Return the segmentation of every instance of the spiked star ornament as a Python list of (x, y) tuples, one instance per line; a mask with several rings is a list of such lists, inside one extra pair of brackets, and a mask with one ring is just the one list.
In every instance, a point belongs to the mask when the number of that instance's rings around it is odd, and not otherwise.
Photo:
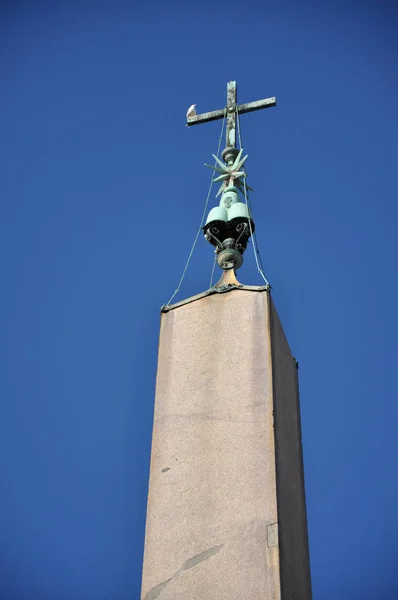
[[(221, 194), (223, 190), (230, 186), (235, 186), (242, 192), (244, 192), (243, 179), (247, 177), (247, 175), (244, 170), (240, 170), (248, 157), (248, 154), (242, 158), (243, 148), (241, 148), (234, 162), (230, 165), (226, 165), (213, 154), (214, 159), (219, 166), (213, 166), (206, 163), (204, 165), (208, 167), (220, 174), (212, 180), (215, 182), (222, 182), (221, 186), (216, 195), (217, 198)], [(253, 191), (246, 183), (246, 188), (251, 191)]]

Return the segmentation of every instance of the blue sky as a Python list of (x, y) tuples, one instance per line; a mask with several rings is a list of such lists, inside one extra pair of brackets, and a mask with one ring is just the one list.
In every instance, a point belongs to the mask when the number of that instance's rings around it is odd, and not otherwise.
[[(398, 330), (396, 314), (398, 82), (397, 10), (389, 2), (305, 2), (149, 3), (144, 7), (133, 2), (30, 2), (1, 3), (0, 123), (1, 127), (0, 238), (2, 262), (0, 416), (0, 597), (4, 600), (123, 600), (139, 598), (160, 309), (175, 289), (198, 226), (211, 175), (204, 165), (216, 150), (221, 122), (186, 129), (184, 118), (189, 104), (197, 103), (199, 112), (224, 107), (227, 80), (237, 79), (240, 102), (276, 95), (278, 107), (242, 116), (243, 147), (249, 155), (247, 165), (259, 245), (276, 304), (294, 355), (299, 359), (306, 483), (314, 600), (392, 600), (398, 597), (397, 548), (398, 531), (396, 345)], [(212, 266), (212, 247), (200, 239), (178, 300), (207, 289)], [(250, 247), (238, 277), (245, 284), (261, 284)]]

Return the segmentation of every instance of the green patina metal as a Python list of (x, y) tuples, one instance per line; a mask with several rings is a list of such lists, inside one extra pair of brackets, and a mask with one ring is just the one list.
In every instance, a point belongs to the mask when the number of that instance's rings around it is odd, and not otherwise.
[[(206, 166), (214, 170), (214, 171), (220, 174), (212, 180), (215, 182), (223, 182), (217, 193), (216, 198), (227, 188), (231, 186), (235, 186), (243, 193), (243, 185), (241, 179), (248, 177), (244, 170), (240, 170), (249, 156), (247, 155), (242, 158), (243, 148), (240, 150), (233, 163), (229, 164), (225, 164), (221, 161), (214, 154), (212, 155), (219, 167), (218, 167), (205, 163)], [(246, 184), (246, 188), (253, 191), (250, 187)]]
[(174, 304), (169, 304), (161, 306), (160, 311), (162, 313), (166, 313), (180, 307), (191, 303), (199, 300), (206, 297), (216, 294), (225, 293), (229, 292), (233, 290), (238, 290), (271, 293), (271, 286), (268, 284), (264, 286), (250, 286), (237, 283), (238, 284), (227, 284), (217, 285), (204, 292), (188, 298)]
[[(237, 105), (237, 85), (235, 80), (227, 83), (227, 103), (224, 109), (192, 116), (192, 109), (197, 105), (193, 105), (187, 112), (187, 126), (224, 118), (226, 122), (226, 146), (221, 155), (222, 159), (213, 154), (215, 165), (204, 164), (214, 171), (215, 175), (211, 182), (222, 183), (215, 197), (221, 196), (219, 206), (212, 208), (208, 214), (203, 230), (205, 239), (215, 247), (217, 264), (225, 271), (231, 269), (235, 270), (239, 269), (243, 262), (243, 256), (249, 239), (253, 234), (255, 226), (250, 212), (247, 190), (254, 191), (246, 183), (247, 176), (244, 165), (249, 155), (243, 156), (243, 150), (241, 142), (239, 116), (242, 113), (258, 110), (276, 105), (275, 97), (265, 99), (241, 105)], [(239, 196), (239, 191), (244, 197), (244, 203)], [(239, 139), (239, 150), (237, 146), (237, 134)], [(256, 263), (258, 260), (255, 252)], [(268, 283), (264, 275), (264, 280)]]

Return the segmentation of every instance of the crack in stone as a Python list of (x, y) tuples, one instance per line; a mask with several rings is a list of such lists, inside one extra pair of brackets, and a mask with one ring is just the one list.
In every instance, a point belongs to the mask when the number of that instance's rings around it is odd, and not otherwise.
[(167, 585), (171, 581), (178, 575), (183, 571), (192, 568), (198, 564), (209, 559), (212, 556), (219, 552), (225, 544), (222, 544), (217, 546), (213, 547), (198, 554), (187, 560), (173, 576), (167, 580), (159, 584), (154, 587), (145, 595), (144, 600), (155, 600)]
[(256, 423), (259, 421), (255, 418), (251, 419), (231, 418), (223, 416), (218, 416), (213, 414), (201, 413), (189, 413), (185, 414), (171, 414), (158, 417), (155, 420), (156, 423), (161, 422), (165, 422), (173, 419), (178, 420), (188, 419), (204, 421), (211, 421), (233, 423)]

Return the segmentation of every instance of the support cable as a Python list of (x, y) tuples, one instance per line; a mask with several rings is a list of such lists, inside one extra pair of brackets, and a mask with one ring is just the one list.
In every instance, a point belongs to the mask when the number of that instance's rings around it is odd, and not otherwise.
[[(262, 261), (257, 242), (256, 234), (253, 230), (251, 222), (251, 217), (248, 220), (254, 256), (257, 267), (258, 272), (262, 277), (269, 289), (272, 289), (265, 275)], [(243, 183), (245, 202), (247, 207), (249, 218), (252, 213), (251, 209), (251, 205), (247, 188), (246, 183), (246, 177), (243, 177)], [(241, 136), (240, 121), (239, 116), (238, 107), (236, 107), (239, 147), (242, 148), (242, 141)], [(243, 170), (245, 173), (245, 168), (243, 165)]]
[[(206, 199), (199, 228), (197, 232), (189, 254), (179, 282), (174, 292), (168, 301), (166, 305), (162, 306), (168, 306), (174, 298), (180, 289), (182, 284), (191, 259), (198, 239), (203, 227), (204, 222), (206, 217), (207, 209), (212, 188), (213, 184), (213, 173), (211, 176), (211, 180)], [(225, 109), (219, 140), (218, 142), (217, 157), (219, 156), (225, 124), (226, 111)], [(214, 166), (217, 166), (217, 161), (215, 161)]]
[(216, 256), (214, 256), (214, 258), (213, 263), (211, 276), (210, 280), (209, 289), (212, 287), (214, 275), (216, 263)]

